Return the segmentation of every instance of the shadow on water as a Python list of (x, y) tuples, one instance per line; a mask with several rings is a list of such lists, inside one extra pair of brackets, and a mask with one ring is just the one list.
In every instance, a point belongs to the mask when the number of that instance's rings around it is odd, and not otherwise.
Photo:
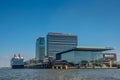
[(43, 69), (0, 69), (0, 80), (120, 80), (120, 75), (119, 77), (120, 71), (119, 69), (77, 69), (63, 70), (59, 70)]

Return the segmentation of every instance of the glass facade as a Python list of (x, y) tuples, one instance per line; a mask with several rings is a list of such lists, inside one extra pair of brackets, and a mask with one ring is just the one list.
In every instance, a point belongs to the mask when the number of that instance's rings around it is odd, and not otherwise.
[(36, 59), (41, 60), (43, 60), (45, 57), (45, 38), (43, 37), (41, 37), (37, 39), (36, 42)]
[(102, 64), (103, 57), (103, 53), (100, 51), (69, 51), (71, 52), (67, 52), (61, 55), (61, 59), (64, 60), (68, 60), (66, 61), (71, 62), (77, 64), (83, 64), (81, 63), (86, 62), (90, 64), (92, 63), (93, 65), (93, 63), (96, 64)]
[(56, 59), (56, 53), (69, 49), (70, 49), (77, 46), (77, 37), (78, 36), (69, 34), (57, 33), (48, 33), (47, 38), (47, 52), (48, 56), (53, 56), (54, 59)]

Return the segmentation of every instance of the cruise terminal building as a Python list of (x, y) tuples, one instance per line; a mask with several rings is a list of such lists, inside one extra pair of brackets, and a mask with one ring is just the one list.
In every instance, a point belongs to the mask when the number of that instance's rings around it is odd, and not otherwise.
[(88, 66), (92, 66), (93, 64), (98, 66), (102, 66), (103, 62), (103, 58), (104, 60), (103, 56), (106, 51), (113, 50), (113, 48), (109, 47), (82, 47), (78, 46), (73, 48), (57, 53), (56, 56), (56, 60), (65, 60), (72, 63), (82, 65), (80, 66), (84, 65), (83, 66), (87, 65)]

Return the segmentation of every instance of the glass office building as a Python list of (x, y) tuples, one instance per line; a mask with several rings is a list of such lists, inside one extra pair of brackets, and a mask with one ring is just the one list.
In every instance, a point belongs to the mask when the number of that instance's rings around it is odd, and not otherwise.
[(69, 49), (70, 49), (77, 46), (77, 36), (72, 34), (57, 33), (50, 32), (52, 33), (48, 33), (47, 38), (47, 52), (48, 56), (53, 56), (54, 60), (56, 57), (56, 53)]
[(58, 60), (65, 60), (69, 62), (71, 62), (75, 64), (82, 64), (80, 65), (85, 64), (89, 64), (89, 65), (94, 63), (95, 64), (99, 65), (102, 64), (103, 60), (103, 52), (108, 50), (112, 50), (114, 48), (104, 47), (98, 47), (100, 48), (96, 47), (75, 47), (77, 48), (70, 49), (56, 54), (57, 61)]
[(39, 60), (43, 60), (45, 57), (45, 38), (43, 37), (39, 37), (36, 41), (36, 59)]

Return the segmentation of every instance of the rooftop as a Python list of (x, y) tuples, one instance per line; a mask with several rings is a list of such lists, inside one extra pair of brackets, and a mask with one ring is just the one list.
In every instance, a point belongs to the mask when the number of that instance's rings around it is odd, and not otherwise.
[(69, 33), (65, 34), (67, 33), (63, 33), (53, 32), (49, 32), (48, 35), (59, 35), (70, 36), (76, 36), (76, 35)]
[(88, 47), (82, 46), (78, 46), (74, 48), (73, 49), (73, 50), (84, 51), (105, 51), (110, 50), (114, 50), (114, 48), (110, 47)]
[(58, 53), (56, 54), (61, 54), (72, 51), (101, 51), (114, 50), (114, 48), (110, 47), (89, 47), (77, 46), (77, 47), (69, 49), (70, 50), (66, 50)]

